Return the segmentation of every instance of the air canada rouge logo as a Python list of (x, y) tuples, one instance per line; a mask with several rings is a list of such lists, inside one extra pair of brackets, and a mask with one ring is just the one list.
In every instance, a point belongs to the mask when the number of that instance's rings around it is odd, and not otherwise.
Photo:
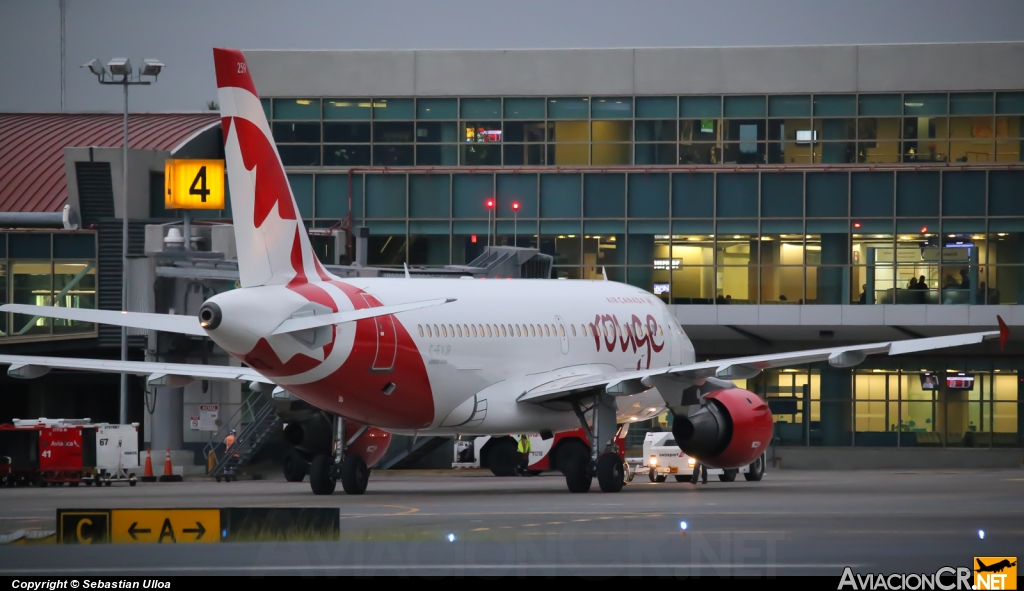
[(664, 345), (664, 340), (658, 343), (656, 339), (659, 334), (659, 326), (653, 315), (648, 314), (645, 323), (634, 313), (628, 323), (620, 323), (615, 314), (595, 314), (595, 320), (589, 326), (595, 341), (596, 351), (600, 352), (603, 346), (610, 352), (614, 352), (618, 347), (623, 353), (632, 350), (633, 353), (646, 349), (643, 357), (636, 362), (638, 371), (645, 356), (646, 368), (650, 369), (652, 353), (662, 352)]

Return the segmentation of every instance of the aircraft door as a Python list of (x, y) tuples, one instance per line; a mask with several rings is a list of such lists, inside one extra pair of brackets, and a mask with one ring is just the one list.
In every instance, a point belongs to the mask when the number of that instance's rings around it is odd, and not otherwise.
[[(388, 372), (393, 369), (397, 353), (397, 336), (393, 315), (386, 315), (373, 318), (377, 346), (374, 360), (371, 367), (372, 371)], [(381, 306), (380, 302), (375, 298), (364, 293), (360, 294), (370, 307)]]
[(562, 354), (568, 354), (569, 350), (569, 344), (567, 328), (561, 316), (555, 316), (556, 321), (561, 343), (561, 350)]

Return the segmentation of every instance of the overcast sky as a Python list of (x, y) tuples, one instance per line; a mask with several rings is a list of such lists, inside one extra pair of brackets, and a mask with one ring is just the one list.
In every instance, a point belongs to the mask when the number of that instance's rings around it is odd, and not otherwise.
[[(247, 49), (501, 49), (536, 48), (728, 46), (1024, 41), (1024, 0), (503, 0), (181, 0), (150, 2), (135, 0), (66, 0), (65, 111), (121, 111), (119, 90), (101, 86), (78, 66), (93, 58), (128, 57), (138, 64), (145, 57), (158, 57), (169, 66), (155, 86), (132, 91), (132, 111), (196, 111), (216, 97), (210, 47), (225, 46)], [(0, 0), (0, 112), (60, 111), (60, 0)]]

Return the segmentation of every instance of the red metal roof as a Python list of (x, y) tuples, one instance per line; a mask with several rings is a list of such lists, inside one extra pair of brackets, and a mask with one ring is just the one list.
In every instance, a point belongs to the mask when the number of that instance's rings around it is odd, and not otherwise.
[[(60, 212), (67, 200), (67, 185), (64, 160), (64, 147), (121, 147), (123, 116), (116, 114), (0, 114), (0, 212)], [(196, 113), (192, 114), (134, 114), (129, 116), (129, 145), (133, 149), (172, 150), (194, 134), (219, 120), (218, 113)]]

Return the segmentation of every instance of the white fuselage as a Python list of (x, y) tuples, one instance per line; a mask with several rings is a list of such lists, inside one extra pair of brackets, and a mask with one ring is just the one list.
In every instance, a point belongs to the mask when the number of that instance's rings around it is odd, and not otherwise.
[[(361, 278), (311, 283), (301, 287), (267, 286), (235, 290), (211, 298), (224, 310), (224, 323), (209, 335), (227, 350), (290, 391), (320, 408), (391, 430), (441, 434), (494, 434), (578, 428), (579, 420), (568, 406), (517, 403), (519, 395), (555, 379), (693, 363), (693, 348), (662, 300), (636, 287), (609, 281), (551, 280)], [(448, 304), (338, 325), (327, 346), (310, 346), (311, 337), (269, 334), (283, 321), (312, 306), (324, 312), (393, 305), (437, 298), (455, 298)], [(619, 421), (643, 420), (662, 412), (665, 403), (655, 390), (618, 399)], [(282, 367), (247, 358), (263, 338)]]

